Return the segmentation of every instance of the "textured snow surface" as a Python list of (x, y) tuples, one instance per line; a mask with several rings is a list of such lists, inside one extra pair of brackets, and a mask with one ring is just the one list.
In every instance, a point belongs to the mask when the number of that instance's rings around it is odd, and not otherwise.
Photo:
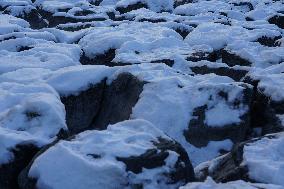
[[(143, 189), (165, 188), (196, 189), (217, 189), (234, 188), (255, 189), (259, 188), (282, 189), (284, 185), (284, 136), (282, 132), (272, 136), (268, 135), (244, 146), (243, 164), (247, 166), (250, 179), (256, 183), (239, 180), (226, 183), (217, 183), (209, 177), (203, 182), (196, 182), (180, 187), (180, 183), (176, 185), (167, 185), (162, 174), (168, 171), (169, 167), (173, 167), (179, 155), (171, 151), (165, 165), (136, 174), (126, 170), (126, 166), (115, 158), (142, 155), (160, 137), (176, 140), (185, 149), (193, 166), (198, 170), (201, 166), (231, 150), (236, 143), (224, 129), (229, 127), (246, 136), (237, 136), (243, 140), (265, 134), (263, 130), (252, 122), (258, 119), (265, 126), (272, 120), (274, 125), (268, 126), (284, 128), (284, 36), (284, 0), (107, 0), (0, 0), (0, 175), (2, 166), (15, 161), (14, 151), (18, 146), (31, 144), (40, 148), (55, 141), (60, 138), (59, 142), (35, 159), (28, 176), (37, 178), (38, 189), (88, 188), (105, 189), (120, 188), (131, 189), (131, 184), (143, 183)], [(59, 135), (62, 131), (68, 132), (66, 109), (63, 103), (63, 98), (80, 98), (81, 94), (105, 80), (101, 98), (92, 100), (99, 101), (98, 106), (103, 106), (108, 100), (109, 86), (123, 73), (131, 74), (144, 83), (142, 91), (129, 116), (129, 120), (116, 123), (101, 131), (89, 130), (78, 134), (72, 139), (61, 139)], [(202, 141), (206, 135), (214, 135), (203, 144), (197, 146), (186, 135), (196, 124), (207, 131), (195, 137)], [(127, 89), (129, 82), (112, 85), (114, 95), (118, 96)], [(101, 158), (95, 158), (89, 154), (99, 154)], [(104, 111), (102, 107), (97, 107), (99, 112)], [(117, 107), (108, 107), (111, 111)], [(91, 120), (96, 121), (94, 116)]]

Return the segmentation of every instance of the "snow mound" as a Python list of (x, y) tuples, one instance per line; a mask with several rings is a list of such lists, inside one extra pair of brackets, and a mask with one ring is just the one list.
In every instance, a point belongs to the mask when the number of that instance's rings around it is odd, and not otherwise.
[(246, 182), (241, 180), (224, 183), (216, 183), (212, 178), (208, 177), (205, 182), (203, 182), (189, 183), (188, 185), (178, 188), (181, 189), (257, 189), (261, 188), (266, 189), (283, 189), (283, 187), (278, 185), (268, 184), (250, 183)]
[(39, 84), (35, 85), (33, 84), (27, 85), (12, 83), (4, 83), (6, 82), (0, 84), (0, 100), (5, 103), (0, 104), (0, 125), (1, 145), (0, 152), (1, 156), (0, 161), (1, 164), (7, 163), (13, 160), (13, 153), (9, 150), (20, 144), (33, 144), (39, 147), (50, 143), (56, 139), (56, 137), (60, 130), (67, 130), (65, 122), (65, 112), (63, 104), (60, 101), (58, 94), (49, 86), (45, 84)]
[[(133, 120), (121, 122), (117, 124), (109, 126), (107, 130), (103, 131), (85, 131), (69, 141), (61, 141), (36, 158), (29, 171), (29, 177), (37, 179), (37, 188), (45, 188), (47, 187), (55, 189), (64, 188), (96, 188), (100, 189), (107, 188), (129, 188), (137, 186), (142, 186), (146, 189), (151, 189), (163, 187), (171, 188), (175, 188), (183, 182), (181, 181), (171, 184), (171, 180), (167, 175), (174, 171), (176, 164), (180, 164), (185, 170), (188, 163), (184, 157), (171, 149), (167, 149), (167, 145), (158, 152), (160, 141), (167, 141), (175, 145), (173, 141), (160, 131), (155, 128), (151, 123), (143, 120)], [(163, 153), (162, 161), (165, 163), (153, 167), (145, 165), (140, 165), (139, 158), (148, 157), (147, 153), (157, 153), (156, 157), (156, 161), (160, 161), (159, 153)], [(136, 165), (132, 165), (131, 158), (135, 159), (137, 157)], [(91, 174), (95, 177), (90, 177)], [(70, 177), (73, 180), (70, 182)]]

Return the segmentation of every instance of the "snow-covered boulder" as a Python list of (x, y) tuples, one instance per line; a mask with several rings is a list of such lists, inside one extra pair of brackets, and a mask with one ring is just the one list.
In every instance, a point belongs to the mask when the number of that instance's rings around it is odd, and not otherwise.
[[(138, 62), (133, 62), (133, 57), (140, 52), (136, 49), (140, 47), (142, 48), (140, 50), (143, 55), (143, 51), (148, 52), (162, 45), (164, 46), (169, 45), (176, 47), (178, 42), (182, 42), (182, 37), (177, 33), (173, 30), (166, 27), (158, 26), (152, 23), (127, 23), (111, 28), (107, 27), (100, 27), (96, 28), (89, 32), (79, 41), (79, 45), (82, 47), (87, 64), (107, 64), (115, 58), (117, 54), (121, 53), (121, 57), (117, 58), (116, 62), (124, 62), (124, 54), (126, 59), (125, 63), (140, 63)], [(173, 52), (173, 48), (168, 50)], [(142, 56), (140, 59), (144, 57)], [(130, 59), (130, 61), (126, 60)], [(81, 61), (83, 64), (85, 63)]]
[(215, 159), (209, 162), (204, 163), (195, 169), (198, 178), (202, 180), (208, 175), (218, 182), (224, 182), (241, 179), (254, 182), (269, 183), (284, 186), (283, 179), (283, 147), (284, 137), (283, 133), (278, 133), (267, 135), (263, 137), (254, 139), (240, 144), (234, 148), (231, 152)]
[(207, 160), (218, 155), (221, 149), (226, 150), (230, 150), (232, 142), (238, 142), (244, 140), (249, 127), (250, 121), (249, 113), (252, 94), (252, 86), (241, 83), (236, 83), (231, 79), (227, 77), (223, 77), (212, 74), (202, 76), (190, 77), (178, 76), (158, 77), (149, 83), (145, 84), (143, 90), (137, 103), (134, 107), (131, 118), (136, 118), (148, 120), (160, 129), (183, 145), (187, 151), (194, 165)]
[(12, 83), (0, 83), (0, 146), (0, 188), (6, 189), (15, 188), (17, 185), (17, 177), (19, 173), (29, 162), (37, 151), (44, 146), (51, 143), (59, 138), (66, 136), (67, 132), (67, 128), (65, 122), (65, 111), (58, 95), (51, 87), (45, 84), (33, 84), (27, 85)]
[(101, 131), (86, 131), (66, 141), (61, 141), (40, 154), (21, 175), (19, 179), (19, 184), (22, 189), (31, 189), (35, 188), (42, 189), (47, 188), (59, 189), (64, 188), (75, 189), (79, 188), (84, 189), (92, 188), (103, 189), (119, 188), (124, 189), (141, 187), (146, 189), (159, 188), (176, 188), (184, 184), (188, 181), (194, 181), (194, 174), (192, 166), (185, 151), (178, 143), (174, 141), (157, 129), (149, 122), (142, 120), (131, 120), (122, 122), (109, 126), (107, 130)]

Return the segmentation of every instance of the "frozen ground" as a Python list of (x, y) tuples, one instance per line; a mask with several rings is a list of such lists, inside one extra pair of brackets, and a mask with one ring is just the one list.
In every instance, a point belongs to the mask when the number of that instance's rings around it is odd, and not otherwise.
[(144, 189), (168, 188), (193, 189), (221, 189), (225, 188), (248, 189), (284, 189), (284, 157), (283, 146), (284, 134), (284, 0), (278, 0), (9, 0), (0, 0), (0, 189), (59, 189), (63, 188)]

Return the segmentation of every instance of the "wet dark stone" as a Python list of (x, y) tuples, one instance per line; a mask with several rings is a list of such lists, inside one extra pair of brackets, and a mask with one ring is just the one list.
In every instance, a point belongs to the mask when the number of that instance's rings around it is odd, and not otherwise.
[(167, 140), (159, 137), (159, 142), (152, 142), (157, 148), (147, 150), (145, 153), (138, 156), (122, 157), (117, 157), (117, 161), (122, 161), (126, 166), (126, 171), (130, 171), (136, 174), (141, 173), (143, 168), (152, 169), (166, 165), (165, 160), (169, 155), (169, 151), (173, 151), (180, 155), (178, 160), (173, 170), (166, 175), (169, 177), (169, 184), (171, 184), (182, 181), (185, 183), (196, 180), (195, 179), (193, 168), (185, 150), (183, 149), (181, 145), (173, 141)]
[(86, 65), (101, 65), (114, 66), (118, 64), (111, 62), (115, 57), (115, 49), (109, 49), (108, 51), (103, 54), (99, 55), (95, 56), (97, 57), (91, 58), (87, 57), (84, 52), (80, 59), (81, 64)]
[(230, 66), (240, 65), (241, 66), (250, 66), (251, 64), (252, 63), (247, 60), (227, 50), (222, 50), (222, 62), (225, 63)]
[(271, 47), (275, 47), (280, 46), (280, 43), (277, 43), (277, 39), (278, 40), (282, 38), (282, 36), (278, 36), (271, 38), (272, 37), (263, 36), (259, 38), (255, 41), (258, 42), (261, 44), (261, 45)]
[(250, 114), (251, 120), (250, 127), (253, 128), (261, 128), (262, 130), (261, 136), (262, 135), (278, 132), (283, 131), (283, 126), (282, 128), (281, 123), (277, 115), (282, 113), (282, 108), (277, 109), (279, 108), (277, 107), (282, 107), (282, 103), (275, 103), (270, 100), (270, 97), (264, 95), (263, 92), (258, 89), (258, 81), (252, 79), (248, 76), (243, 79), (243, 81), (250, 84), (254, 86), (254, 91), (252, 99), (253, 99), (251, 106), (251, 110)]
[(284, 29), (284, 15), (276, 15), (272, 17), (267, 21), (271, 24), (274, 24), (278, 26), (279, 28)]
[(126, 7), (116, 7), (116, 10), (120, 12), (122, 14), (129, 12), (133, 10), (137, 10), (141, 8), (148, 8), (148, 5), (144, 3), (140, 2), (137, 2), (139, 3), (129, 5)]
[(190, 31), (186, 29), (180, 28), (178, 28), (174, 30), (176, 31), (176, 32), (180, 34), (183, 38), (184, 40), (186, 38), (191, 31)]
[(26, 46), (22, 46), (17, 48), (17, 52), (20, 52), (32, 49), (33, 47)]
[(0, 188), (3, 189), (18, 189), (17, 178), (21, 171), (28, 165), (30, 161), (37, 152), (38, 152), (39, 148), (33, 144), (18, 144), (14, 149), (10, 149), (10, 150), (14, 155), (14, 159), (10, 162), (9, 163), (0, 165)]
[(165, 22), (168, 20), (162, 19), (154, 19), (150, 18), (152, 19), (147, 18), (143, 18), (138, 20), (140, 22), (149, 22), (154, 23)]
[(105, 129), (110, 124), (112, 124), (129, 119), (132, 112), (132, 109), (138, 101), (140, 93), (143, 91), (144, 82), (139, 80), (134, 76), (128, 73), (122, 73), (108, 86), (106, 88), (104, 92), (103, 97), (98, 114), (94, 118), (90, 128), (97, 129)]
[(196, 74), (200, 74), (203, 75), (211, 73), (215, 73), (217, 75), (223, 76), (227, 76), (235, 80), (235, 81), (239, 81), (243, 78), (244, 78), (248, 71), (244, 70), (239, 70), (228, 67), (223, 67), (211, 68), (205, 65), (203, 66), (197, 66), (189, 68)]
[(155, 60), (150, 62), (153, 63), (163, 63), (171, 67), (174, 65), (174, 60), (168, 59), (163, 59), (161, 60)]
[(93, 119), (98, 113), (100, 109), (104, 94), (106, 86), (106, 80), (104, 80), (99, 83), (100, 84), (92, 85), (86, 90), (81, 92), (77, 95), (63, 96), (61, 98), (62, 103), (65, 105), (66, 115), (66, 122), (69, 130), (71, 134), (75, 134), (85, 130), (89, 128), (93, 121)]
[(249, 2), (239, 2), (237, 3), (233, 3), (234, 6), (238, 6), (245, 7), (247, 8), (247, 12), (254, 10), (254, 9), (253, 5)]
[(193, 0), (174, 0), (174, 8), (178, 7), (178, 6), (190, 3), (193, 3)]

